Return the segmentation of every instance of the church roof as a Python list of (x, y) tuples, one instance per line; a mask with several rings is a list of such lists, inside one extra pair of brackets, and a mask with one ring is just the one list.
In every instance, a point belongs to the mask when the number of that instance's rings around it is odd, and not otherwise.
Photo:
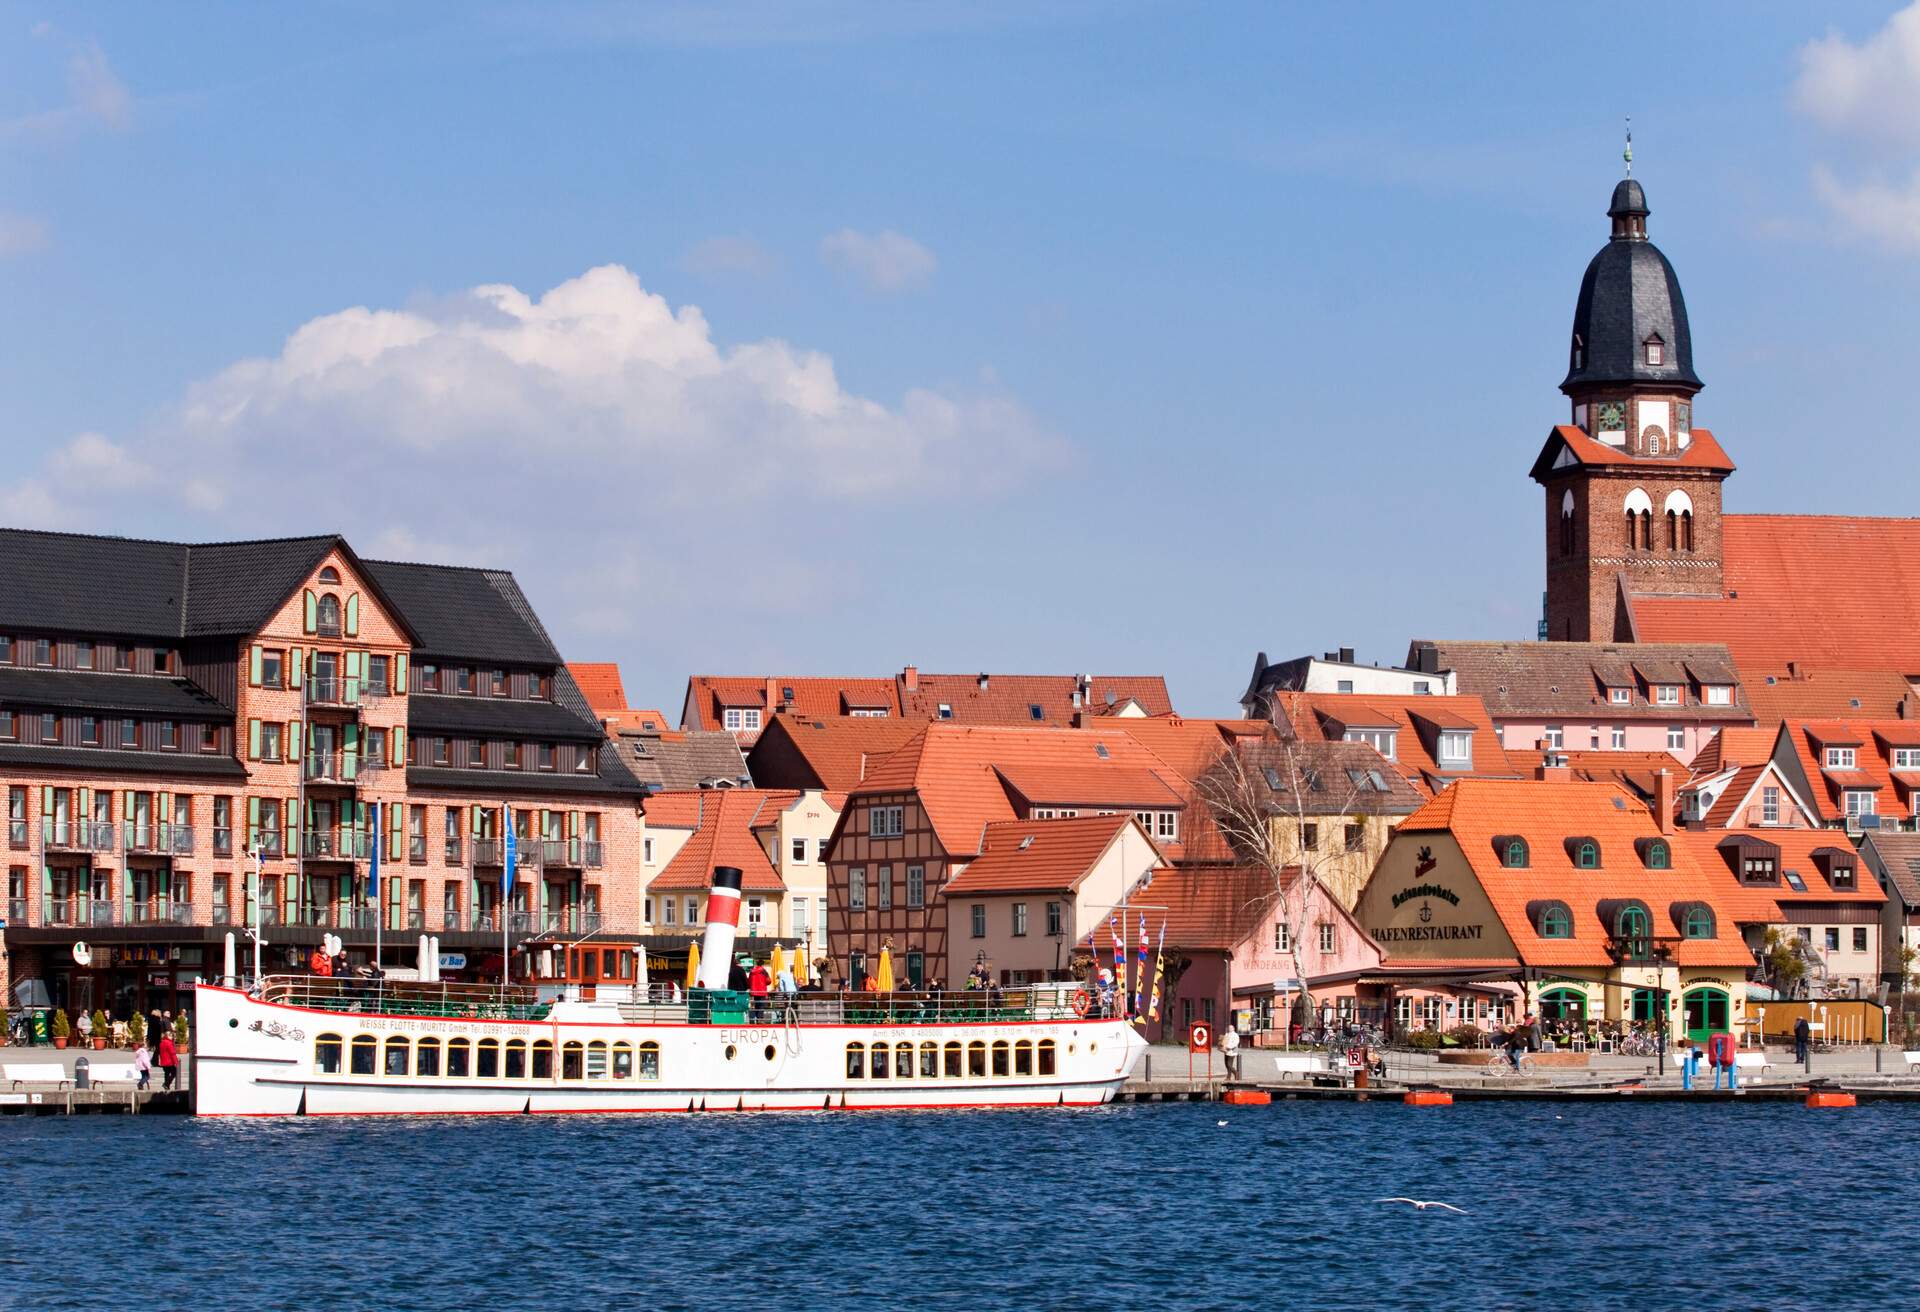
[(1543, 483), (1563, 470), (1577, 467), (1619, 469), (1645, 469), (1656, 475), (1663, 468), (1688, 472), (1730, 473), (1736, 468), (1709, 430), (1698, 428), (1691, 429), (1689, 446), (1674, 455), (1663, 457), (1635, 456), (1621, 449), (1598, 441), (1575, 425), (1555, 425), (1530, 471), (1530, 477)]
[[(1644, 226), (1621, 222), (1627, 215), (1643, 218), (1648, 212), (1642, 185), (1628, 178), (1615, 189), (1609, 212), (1615, 219), (1615, 236), (1592, 258), (1581, 283), (1574, 320), (1569, 373), (1561, 385), (1563, 391), (1606, 383), (1666, 384), (1691, 392), (1703, 386), (1693, 369), (1689, 320), (1678, 278), (1665, 255), (1644, 236)], [(1656, 335), (1664, 345), (1662, 364), (1648, 365), (1644, 344)]]

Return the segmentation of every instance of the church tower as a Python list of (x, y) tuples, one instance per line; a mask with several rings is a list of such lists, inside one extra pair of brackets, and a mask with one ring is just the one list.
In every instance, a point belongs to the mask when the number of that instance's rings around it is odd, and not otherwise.
[(1644, 595), (1721, 596), (1721, 483), (1734, 468), (1710, 433), (1694, 425), (1694, 400), (1703, 385), (1694, 372), (1690, 328), (1682, 291), (1672, 265), (1647, 236), (1648, 207), (1642, 185), (1629, 176), (1615, 187), (1610, 206), (1611, 238), (1589, 263), (1579, 290), (1562, 389), (1570, 401), (1572, 422), (1554, 428), (1530, 473), (1545, 491), (1546, 601), (1545, 636), (1552, 640), (1633, 641), (1631, 598)]

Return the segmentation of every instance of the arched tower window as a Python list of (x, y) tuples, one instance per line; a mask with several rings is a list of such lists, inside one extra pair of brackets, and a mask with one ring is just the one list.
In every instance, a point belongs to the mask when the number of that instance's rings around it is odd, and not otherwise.
[(324, 636), (338, 636), (341, 631), (341, 611), (339, 599), (336, 595), (329, 593), (320, 596), (317, 607), (317, 632)]
[(1694, 549), (1693, 526), (1693, 518), (1691, 510), (1681, 513), (1682, 543), (1682, 550), (1691, 553)]
[(1559, 523), (1560, 539), (1560, 551), (1563, 556), (1572, 555), (1575, 549), (1575, 499), (1570, 489), (1563, 493)]
[(1692, 524), (1692, 507), (1689, 495), (1683, 490), (1675, 489), (1666, 496), (1664, 508), (1668, 522), (1668, 546), (1671, 551), (1693, 551)]
[(1677, 551), (1679, 547), (1679, 534), (1678, 515), (1670, 508), (1666, 513), (1667, 547), (1669, 551)]
[(1652, 549), (1652, 504), (1650, 496), (1641, 488), (1636, 487), (1627, 494), (1624, 503), (1627, 528), (1627, 549)]

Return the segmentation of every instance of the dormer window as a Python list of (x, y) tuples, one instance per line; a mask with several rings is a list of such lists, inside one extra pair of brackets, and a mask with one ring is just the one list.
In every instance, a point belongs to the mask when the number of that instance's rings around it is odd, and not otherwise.
[(1384, 758), (1390, 760), (1396, 759), (1397, 730), (1391, 729), (1357, 728), (1348, 728), (1343, 735), (1345, 741), (1365, 743), (1373, 747)]
[(1625, 706), (1631, 704), (1631, 690), (1626, 687), (1613, 687), (1608, 690), (1610, 704), (1618, 706)]
[(1646, 868), (1652, 870), (1667, 870), (1671, 868), (1671, 851), (1666, 841), (1662, 839), (1652, 839), (1645, 842), (1642, 849), (1643, 862)]
[(1732, 689), (1730, 685), (1716, 684), (1704, 685), (1704, 699), (1706, 704), (1710, 706), (1727, 706), (1732, 704)]
[(1584, 342), (1581, 336), (1577, 334), (1573, 337), (1571, 349), (1571, 366), (1573, 370), (1578, 371), (1584, 367), (1585, 357)]
[(1573, 920), (1569, 909), (1563, 902), (1553, 901), (1547, 903), (1539, 909), (1537, 916), (1537, 929), (1540, 937), (1550, 939), (1567, 939), (1573, 937)]
[(1682, 705), (1682, 691), (1679, 685), (1667, 684), (1662, 684), (1656, 686), (1656, 704), (1665, 706)]
[(1664, 363), (1664, 342), (1657, 334), (1646, 339), (1644, 346), (1646, 364), (1650, 367), (1661, 367)]
[(1598, 869), (1600, 865), (1600, 850), (1596, 840), (1590, 837), (1568, 838), (1566, 845), (1575, 867), (1581, 869)]
[(1437, 763), (1444, 768), (1472, 768), (1472, 730), (1443, 730), (1438, 736)]
[(1508, 836), (1495, 840), (1503, 866), (1510, 869), (1526, 869), (1529, 865), (1529, 848), (1524, 838), (1517, 836)]
[(1825, 748), (1824, 763), (1826, 768), (1852, 769), (1856, 766), (1856, 752), (1854, 747), (1830, 747)]
[(1682, 931), (1685, 938), (1696, 940), (1713, 939), (1716, 933), (1715, 919), (1711, 908), (1703, 904), (1695, 903), (1686, 910), (1683, 919)]

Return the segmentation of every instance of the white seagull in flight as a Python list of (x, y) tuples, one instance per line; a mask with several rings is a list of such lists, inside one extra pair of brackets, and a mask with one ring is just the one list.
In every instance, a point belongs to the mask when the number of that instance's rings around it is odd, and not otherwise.
[(1463, 1215), (1468, 1214), (1465, 1210), (1441, 1201), (1421, 1200), (1404, 1197), (1394, 1197), (1374, 1200), (1378, 1203), (1402, 1203), (1410, 1205), (1420, 1210), (1439, 1209)]

